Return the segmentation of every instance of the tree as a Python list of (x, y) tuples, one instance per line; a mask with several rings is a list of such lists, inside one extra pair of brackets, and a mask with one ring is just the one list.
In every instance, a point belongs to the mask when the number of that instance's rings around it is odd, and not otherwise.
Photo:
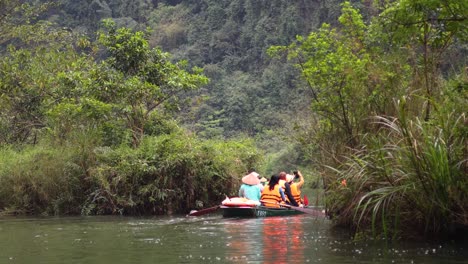
[[(415, 84), (419, 84), (416, 89), (422, 88), (426, 102), (426, 107), (424, 113), (424, 117), (427, 121), (430, 117), (434, 98), (439, 90), (440, 84), (438, 78), (444, 55), (448, 48), (459, 40), (466, 41), (468, 34), (468, 2), (453, 0), (443, 1), (421, 0), (401, 0), (392, 2), (382, 7), (385, 9), (380, 16), (380, 21), (384, 30), (389, 31), (390, 39), (397, 46), (409, 46), (412, 50), (414, 55), (412, 64), (415, 70)], [(466, 59), (462, 59), (464, 62), (460, 65), (466, 65)]]
[(106, 33), (100, 32), (99, 40), (106, 48), (109, 56), (103, 63), (110, 71), (114, 70), (117, 81), (121, 83), (118, 87), (119, 91), (115, 92), (113, 97), (109, 98), (111, 102), (117, 105), (122, 109), (121, 113), (127, 121), (128, 128), (132, 130), (133, 145), (137, 147), (144, 134), (144, 128), (149, 119), (152, 112), (163, 107), (167, 109), (178, 109), (178, 95), (182, 92), (196, 89), (201, 85), (205, 84), (209, 81), (202, 73), (201, 69), (197, 67), (192, 68), (192, 72), (186, 71), (187, 61), (181, 61), (174, 63), (170, 62), (169, 54), (164, 52), (157, 48), (150, 48), (145, 33), (140, 31), (132, 32), (126, 28), (117, 28), (111, 20), (105, 20)]
[(48, 107), (56, 103), (56, 96), (59, 89), (56, 81), (58, 73), (65, 70), (70, 70), (79, 56), (74, 50), (75, 38), (70, 32), (56, 27), (51, 23), (39, 20), (39, 15), (49, 8), (51, 4), (40, 4), (34, 5), (22, 4), (18, 1), (4, 1), (0, 3), (2, 7), (0, 15), (0, 43), (4, 49), (0, 66), (0, 142), (7, 143), (35, 143), (38, 131), (47, 126), (45, 116)]
[(325, 24), (316, 32), (310, 33), (307, 38), (297, 36), (297, 42), (287, 46), (275, 46), (269, 49), (270, 54), (275, 55), (287, 50), (289, 59), (295, 60), (311, 90), (312, 98), (312, 109), (323, 118), (324, 127), (343, 135), (345, 142), (351, 146), (357, 146), (357, 135), (361, 132), (360, 127), (365, 115), (363, 106), (367, 97), (364, 93), (363, 87), (367, 78), (367, 67), (369, 63), (369, 55), (364, 46), (364, 33), (366, 28), (359, 13), (346, 1), (343, 5), (343, 14), (339, 19), (342, 24), (342, 30), (331, 28), (329, 24)]
[(38, 17), (50, 8), (54, 4), (50, 3), (21, 3), (24, 1), (14, 0), (0, 0), (0, 46), (14, 43), (18, 45), (22, 42), (25, 42), (41, 36), (42, 30), (40, 29), (45, 27), (45, 23), (35, 23), (38, 21)]

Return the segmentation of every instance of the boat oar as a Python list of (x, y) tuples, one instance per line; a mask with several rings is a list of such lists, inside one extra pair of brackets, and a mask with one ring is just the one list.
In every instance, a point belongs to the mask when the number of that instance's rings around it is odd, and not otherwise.
[(309, 214), (316, 216), (321, 216), (325, 217), (326, 216), (324, 212), (323, 211), (311, 208), (308, 208), (298, 207), (286, 204), (281, 204), (273, 202), (262, 200), (259, 201), (263, 203), (275, 204), (284, 207), (289, 208), (293, 210), (299, 211), (304, 213)]
[(199, 216), (210, 213), (214, 212), (218, 210), (220, 206), (218, 205), (216, 206), (204, 209), (197, 211), (195, 210), (190, 212), (187, 216)]

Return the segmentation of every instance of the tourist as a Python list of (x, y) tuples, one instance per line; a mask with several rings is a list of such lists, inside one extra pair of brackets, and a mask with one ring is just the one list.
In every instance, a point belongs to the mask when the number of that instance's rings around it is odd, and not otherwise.
[(299, 205), (294, 198), (292, 193), (291, 190), (290, 184), (294, 178), (294, 176), (290, 175), (285, 172), (280, 172), (280, 183), (279, 183), (281, 187), (284, 191), (285, 199), (286, 203), (294, 206), (299, 206)]
[[(260, 180), (261, 184), (263, 187), (267, 185), (268, 185), (268, 181), (265, 177), (261, 177)], [(263, 188), (262, 189), (263, 191)]]
[(270, 180), (268, 184), (263, 190), (261, 194), (261, 202), (262, 202), (264, 206), (278, 208), (280, 207), (280, 203), (283, 202), (284, 193), (283, 195), (282, 192), (280, 185), (279, 187), (279, 176), (277, 175), (273, 175)]
[[(298, 206), (303, 206), (304, 203), (301, 197), (301, 189), (304, 183), (304, 179), (300, 171), (295, 171), (293, 172), (295, 176), (291, 175), (288, 174), (287, 179), (289, 183), (290, 188), (290, 192), (292, 195), (294, 200)], [(298, 182), (294, 182), (295, 178), (300, 180)], [(290, 204), (294, 205), (294, 202)]]
[(247, 198), (247, 199), (255, 201), (259, 201), (261, 196), (261, 190), (259, 186), (260, 185), (261, 185), (260, 179), (258, 178), (259, 174), (253, 171), (254, 172), (251, 172), (247, 175), (242, 178), (242, 183), (244, 183), (240, 186), (239, 193), (239, 197)]

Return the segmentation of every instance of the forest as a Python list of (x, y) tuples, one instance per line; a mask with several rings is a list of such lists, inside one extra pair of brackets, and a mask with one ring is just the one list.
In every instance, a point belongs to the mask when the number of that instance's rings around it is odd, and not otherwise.
[(251, 167), (267, 177), (282, 170), (302, 170), (310, 188), (324, 189), (321, 201), (335, 225), (349, 228), (357, 234), (394, 238), (418, 236), (440, 237), (468, 230), (467, 98), (468, 94), (468, 2), (455, 0), (324, 1), (244, 0), (221, 1), (217, 0), (132, 0), (40, 1), (0, 0), (0, 215), (90, 215), (109, 214), (136, 215), (186, 213), (191, 209), (211, 206), (237, 192), (241, 178)]

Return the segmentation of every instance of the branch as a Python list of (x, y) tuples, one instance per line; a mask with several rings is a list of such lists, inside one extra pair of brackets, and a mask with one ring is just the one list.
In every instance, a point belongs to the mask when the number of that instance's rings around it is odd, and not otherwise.
[(15, 4), (17, 5), (14, 5), (8, 9), (4, 10), (6, 11), (4, 12), (0, 15), (0, 21), (4, 20), (8, 15), (10, 15), (15, 8), (21, 4), (17, 3)]
[(318, 96), (314, 89), (312, 85), (305, 74), (304, 75), (305, 69), (303, 65), (304, 64), (300, 57), (300, 55), (298, 55), (299, 66), (300, 66), (304, 76), (312, 92), (313, 98), (316, 102), (319, 102)]
[(146, 118), (155, 108), (156, 108), (164, 102), (169, 99), (181, 91), (175, 90), (169, 93), (165, 96), (161, 98), (156, 102), (153, 104), (151, 104), (153, 101), (148, 102), (147, 107), (147, 111), (145, 115)]
[(429, 18), (412, 22), (409, 22), (403, 23), (394, 18), (392, 18), (388, 16), (389, 17), (383, 17), (391, 21), (396, 24), (405, 26), (409, 26), (424, 23), (428, 23), (436, 21), (439, 22), (462, 22), (468, 19), (467, 17), (455, 18), (436, 19)]

